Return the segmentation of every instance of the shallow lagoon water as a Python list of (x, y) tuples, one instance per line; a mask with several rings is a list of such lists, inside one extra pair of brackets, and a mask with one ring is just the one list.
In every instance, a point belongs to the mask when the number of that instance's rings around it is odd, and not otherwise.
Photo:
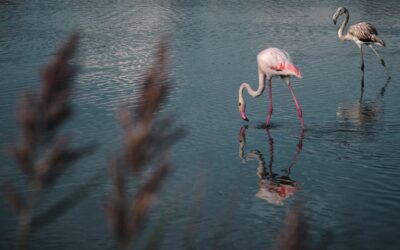
[[(302, 203), (312, 245), (322, 239), (328, 239), (328, 249), (397, 249), (400, 244), (397, 231), (400, 227), (398, 212), (400, 208), (400, 112), (398, 101), (400, 69), (400, 4), (396, 1), (304, 1), (287, 1), (280, 3), (268, 1), (117, 1), (102, 0), (85, 2), (57, 1), (0, 1), (0, 142), (5, 146), (16, 140), (17, 134), (14, 112), (18, 98), (24, 90), (36, 88), (42, 65), (50, 60), (56, 47), (75, 29), (79, 29), (82, 37), (77, 61), (80, 66), (74, 97), (74, 116), (63, 129), (76, 144), (95, 141), (101, 145), (97, 153), (75, 164), (46, 196), (45, 207), (89, 178), (98, 171), (106, 171), (107, 157), (118, 149), (120, 129), (116, 119), (116, 111), (120, 103), (135, 95), (137, 88), (135, 84), (151, 60), (155, 43), (165, 32), (170, 35), (171, 76), (175, 86), (165, 111), (177, 113), (177, 122), (189, 130), (189, 135), (174, 148), (174, 170), (154, 208), (141, 244), (162, 217), (167, 219), (166, 235), (159, 249), (185, 248), (189, 243), (199, 249), (210, 248), (245, 249), (269, 248), (284, 225), (286, 214), (293, 204)], [(113, 249), (113, 242), (103, 211), (104, 196), (109, 187), (105, 184), (81, 204), (34, 236), (32, 243), (33, 249)], [(287, 88), (280, 78), (273, 79), (274, 112), (268, 133), (263, 125), (268, 111), (267, 94), (255, 99), (245, 95), (249, 124), (241, 120), (236, 108), (238, 87), (243, 81), (257, 87), (256, 54), (266, 47), (279, 47), (288, 51), (302, 72), (304, 79), (292, 79), (292, 85), (303, 109), (306, 131), (302, 134), (295, 107)], [(350, 11), (350, 24), (366, 20), (374, 24), (388, 47), (377, 49), (386, 60), (392, 79), (387, 83), (383, 69), (372, 51), (365, 49), (365, 92), (360, 92), (359, 50), (353, 43), (339, 41), (331, 18), (338, 5), (345, 5)], [(298, 158), (290, 172), (290, 179), (295, 181), (298, 188), (278, 206), (257, 195), (265, 186), (259, 172), (260, 166), (254, 151), (264, 158), (266, 170), (281, 176), (297, 154)], [(12, 248), (16, 221), (13, 213), (2, 199), (0, 203), (0, 249)], [(0, 180), (9, 180), (23, 186), (13, 161), (2, 150)], [(241, 128), (247, 124), (245, 145), (239, 143)], [(271, 137), (273, 142), (273, 155), (271, 151)], [(300, 153), (297, 145), (302, 144)]]

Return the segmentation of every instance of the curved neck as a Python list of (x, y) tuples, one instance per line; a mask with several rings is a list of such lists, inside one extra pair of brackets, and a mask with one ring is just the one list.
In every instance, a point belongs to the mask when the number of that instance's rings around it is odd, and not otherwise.
[(339, 39), (343, 41), (346, 40), (345, 35), (343, 33), (344, 29), (348, 23), (349, 19), (349, 14), (346, 10), (345, 15), (345, 16), (344, 20), (341, 25), (338, 31), (338, 35)]
[(260, 74), (259, 77), (259, 82), (258, 89), (254, 91), (248, 83), (243, 83), (240, 85), (239, 92), (239, 101), (240, 103), (244, 103), (243, 94), (243, 90), (246, 89), (250, 96), (256, 97), (260, 96), (263, 92), (265, 87), (265, 79), (264, 75)]

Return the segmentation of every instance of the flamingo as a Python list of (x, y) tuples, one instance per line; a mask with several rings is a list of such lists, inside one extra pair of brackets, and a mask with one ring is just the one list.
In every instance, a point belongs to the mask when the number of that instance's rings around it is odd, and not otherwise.
[(271, 117), (273, 112), (272, 95), (272, 76), (280, 76), (287, 84), (292, 96), (297, 109), (302, 128), (304, 131), (304, 123), (302, 115), (302, 111), (290, 83), (290, 76), (295, 76), (298, 78), (303, 78), (298, 68), (293, 63), (289, 55), (286, 51), (276, 48), (266, 48), (257, 55), (259, 85), (257, 90), (253, 90), (248, 83), (242, 83), (239, 88), (238, 108), (242, 119), (246, 121), (249, 121), (245, 112), (245, 103), (243, 97), (243, 90), (246, 89), (249, 94), (254, 97), (258, 97), (263, 93), (265, 86), (265, 79), (268, 79), (269, 85), (269, 112), (266, 121), (266, 125), (269, 126)]
[(389, 79), (390, 79), (390, 76), (384, 60), (379, 54), (373, 46), (375, 44), (380, 46), (385, 47), (385, 43), (378, 35), (376, 28), (371, 24), (367, 22), (361, 22), (353, 25), (349, 27), (346, 35), (342, 34), (349, 20), (349, 13), (347, 9), (343, 7), (339, 7), (335, 13), (332, 18), (334, 24), (336, 25), (337, 20), (339, 16), (345, 14), (345, 17), (338, 31), (338, 36), (340, 40), (345, 41), (352, 41), (356, 43), (360, 50), (361, 60), (361, 69), (362, 73), (361, 82), (361, 87), (364, 88), (364, 68), (363, 49), (362, 45), (367, 45), (375, 54), (379, 58), (384, 69)]

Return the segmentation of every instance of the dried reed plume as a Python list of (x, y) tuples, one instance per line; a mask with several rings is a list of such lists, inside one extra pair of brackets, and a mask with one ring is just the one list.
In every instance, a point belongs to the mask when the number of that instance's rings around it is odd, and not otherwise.
[(285, 225), (276, 237), (275, 247), (272, 249), (283, 250), (295, 250), (310, 249), (323, 250), (328, 249), (331, 245), (333, 239), (333, 235), (331, 230), (318, 230), (322, 235), (313, 245), (312, 238), (310, 232), (310, 225), (305, 218), (304, 213), (304, 206), (300, 204), (294, 204), (289, 210), (286, 219)]
[(295, 207), (290, 209), (287, 215), (285, 228), (277, 236), (276, 249), (283, 250), (294, 250), (309, 249), (308, 226), (304, 219), (300, 209), (300, 207)]
[[(161, 117), (159, 112), (163, 103), (167, 97), (171, 86), (168, 78), (167, 65), (167, 49), (166, 38), (162, 38), (158, 45), (154, 61), (140, 83), (140, 91), (132, 108), (126, 104), (122, 107), (119, 113), (119, 118), (123, 132), (123, 151), (111, 163), (111, 174), (113, 181), (113, 190), (106, 201), (106, 212), (110, 223), (114, 231), (118, 249), (128, 249), (137, 238), (145, 223), (150, 207), (166, 176), (170, 171), (171, 165), (167, 159), (169, 148), (180, 138), (184, 135), (184, 130), (174, 127), (172, 118)], [(139, 176), (146, 179), (137, 189), (135, 193), (128, 192), (127, 184), (133, 176)], [(148, 170), (144, 171), (152, 162), (154, 166), (152, 171)]]
[[(69, 37), (67, 41), (58, 51), (54, 60), (43, 69), (39, 95), (29, 92), (22, 95), (17, 114), (21, 129), (21, 136), (20, 141), (10, 147), (10, 153), (17, 163), (26, 179), (26, 189), (23, 195), (9, 183), (4, 185), (5, 196), (18, 215), (18, 222), (17, 249), (25, 249), (30, 235), (35, 229), (33, 225), (36, 220), (33, 215), (41, 194), (45, 189), (51, 187), (71, 163), (92, 151), (92, 146), (87, 146), (73, 149), (69, 147), (68, 137), (59, 135), (57, 130), (60, 126), (71, 115), (70, 100), (70, 95), (76, 70), (70, 63), (77, 48), (78, 36), (75, 32)], [(53, 219), (59, 216), (61, 209), (53, 215)], [(46, 223), (52, 222), (47, 219)], [(39, 218), (44, 216), (39, 214)]]

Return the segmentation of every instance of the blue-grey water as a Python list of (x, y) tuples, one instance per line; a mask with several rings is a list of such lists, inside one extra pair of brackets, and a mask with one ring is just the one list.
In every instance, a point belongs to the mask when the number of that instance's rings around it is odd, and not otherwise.
[[(77, 144), (95, 141), (100, 145), (96, 153), (74, 164), (44, 197), (39, 210), (47, 207), (100, 171), (106, 171), (110, 158), (120, 147), (120, 130), (116, 117), (119, 104), (136, 96), (138, 82), (152, 59), (155, 44), (163, 34), (170, 34), (170, 69), (174, 87), (165, 111), (177, 114), (177, 123), (189, 130), (187, 137), (175, 146), (173, 153), (174, 170), (165, 184), (153, 209), (145, 231), (138, 243), (142, 247), (160, 221), (166, 221), (165, 233), (159, 249), (176, 249), (192, 247), (199, 249), (269, 249), (284, 226), (287, 212), (293, 204), (301, 204), (311, 246), (325, 239), (328, 249), (399, 249), (400, 209), (400, 18), (400, 4), (397, 0), (379, 1), (230, 1), (135, 1), (131, 0), (57, 1), (8, 0), (0, 2), (0, 168), (0, 182), (10, 181), (23, 191), (24, 183), (15, 164), (6, 153), (6, 146), (18, 140), (18, 128), (15, 113), (18, 98), (24, 91), (37, 89), (41, 69), (54, 55), (55, 48), (74, 30), (79, 30), (81, 37), (77, 63), (80, 67), (73, 96), (74, 115), (62, 129)], [(105, 218), (104, 201), (110, 183), (105, 183), (80, 204), (63, 216), (33, 235), (31, 241), (31, 249), (114, 249), (113, 236)], [(278, 47), (287, 50), (303, 74), (303, 79), (292, 79), (292, 84), (303, 111), (306, 129), (303, 136), (291, 94), (280, 78), (273, 78), (274, 113), (268, 134), (263, 125), (268, 111), (268, 98), (266, 94), (258, 98), (245, 97), (249, 119), (248, 128), (240, 130), (247, 123), (242, 121), (237, 110), (237, 91), (241, 82), (249, 82), (255, 89), (258, 80), (256, 54), (266, 47)], [(353, 42), (339, 42), (331, 17), (340, 4), (350, 10), (350, 24), (366, 20), (374, 24), (388, 46), (377, 49), (385, 59), (392, 78), (388, 83), (380, 62), (369, 49), (365, 48), (365, 90), (361, 99), (359, 50)], [(1, 195), (0, 204), (0, 249), (13, 249), (17, 219)], [(297, 160), (290, 169), (290, 179), (296, 183), (285, 191), (274, 191), (271, 172), (281, 177), (296, 156)], [(246, 138), (239, 144), (240, 134)]]

